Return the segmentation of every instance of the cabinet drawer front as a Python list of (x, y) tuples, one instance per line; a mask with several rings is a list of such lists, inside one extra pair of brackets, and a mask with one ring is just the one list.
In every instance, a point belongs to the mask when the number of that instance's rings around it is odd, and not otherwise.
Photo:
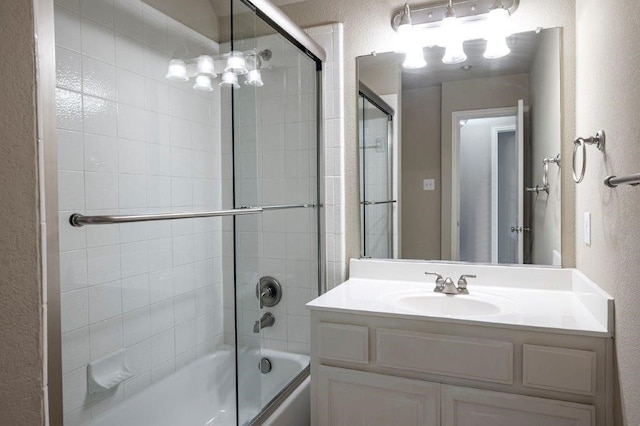
[(325, 323), (321, 323), (319, 330), (319, 356), (325, 359), (351, 362), (364, 364), (368, 364), (369, 360), (369, 350), (368, 327)]
[(596, 392), (596, 353), (589, 351), (559, 348), (524, 344), (523, 349), (523, 385), (527, 387), (595, 396)]
[(507, 342), (434, 334), (383, 329), (378, 329), (376, 333), (376, 361), (379, 366), (491, 382), (505, 384), (513, 384), (513, 345)]

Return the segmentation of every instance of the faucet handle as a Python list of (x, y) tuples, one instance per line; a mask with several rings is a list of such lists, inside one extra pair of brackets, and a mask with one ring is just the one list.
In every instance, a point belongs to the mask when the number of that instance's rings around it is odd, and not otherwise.
[(466, 275), (461, 275), (458, 281), (458, 288), (461, 294), (467, 294), (469, 293), (467, 287), (467, 278), (475, 278), (478, 276), (471, 274), (464, 274)]
[(444, 279), (442, 275), (437, 273), (431, 272), (425, 272), (425, 275), (434, 275), (436, 276), (436, 280), (435, 282), (436, 286), (434, 290), (436, 292), (441, 292), (444, 287), (445, 280)]

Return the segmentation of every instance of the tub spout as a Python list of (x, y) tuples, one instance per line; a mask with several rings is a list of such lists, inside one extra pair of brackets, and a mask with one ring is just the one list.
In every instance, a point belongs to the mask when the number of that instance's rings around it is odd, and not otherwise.
[(274, 326), (275, 320), (275, 316), (267, 311), (262, 317), (259, 321), (255, 321), (254, 327), (253, 330), (254, 333), (259, 333), (262, 328)]

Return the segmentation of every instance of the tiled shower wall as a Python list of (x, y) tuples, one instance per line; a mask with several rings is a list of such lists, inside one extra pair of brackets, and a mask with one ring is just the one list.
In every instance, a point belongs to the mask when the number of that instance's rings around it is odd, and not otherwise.
[[(216, 85), (214, 93), (195, 92), (187, 82), (172, 83), (164, 79), (168, 62), (173, 55), (215, 54), (219, 46), (136, 0), (56, 0), (55, 17), (56, 29), (58, 140), (63, 373), (65, 424), (75, 424), (132, 395), (201, 355), (215, 349), (222, 337), (221, 221), (217, 218), (73, 228), (67, 223), (70, 213), (113, 214), (216, 209), (221, 208), (220, 92)], [(86, 364), (124, 347), (127, 361), (135, 376), (115, 391), (99, 395), (87, 394)]]

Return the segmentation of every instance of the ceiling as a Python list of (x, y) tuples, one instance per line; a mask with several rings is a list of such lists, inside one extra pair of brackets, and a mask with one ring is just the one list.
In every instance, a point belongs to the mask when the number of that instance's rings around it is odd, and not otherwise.
[[(531, 66), (537, 48), (538, 38), (535, 31), (513, 34), (508, 40), (508, 44), (511, 49), (511, 54), (503, 58), (490, 60), (483, 57), (487, 42), (483, 40), (473, 40), (464, 43), (464, 48), (468, 58), (466, 62), (454, 65), (448, 65), (441, 62), (445, 49), (440, 47), (430, 47), (424, 48), (424, 53), (427, 63), (427, 67), (416, 70), (408, 70), (401, 67), (401, 63), (404, 59), (404, 54), (391, 52), (359, 58), (358, 65), (361, 72), (380, 67), (395, 67), (402, 71), (402, 90), (409, 90), (424, 87), (436, 86), (448, 81), (464, 80), (498, 75), (528, 73)], [(462, 70), (463, 65), (471, 65), (471, 70)]]

